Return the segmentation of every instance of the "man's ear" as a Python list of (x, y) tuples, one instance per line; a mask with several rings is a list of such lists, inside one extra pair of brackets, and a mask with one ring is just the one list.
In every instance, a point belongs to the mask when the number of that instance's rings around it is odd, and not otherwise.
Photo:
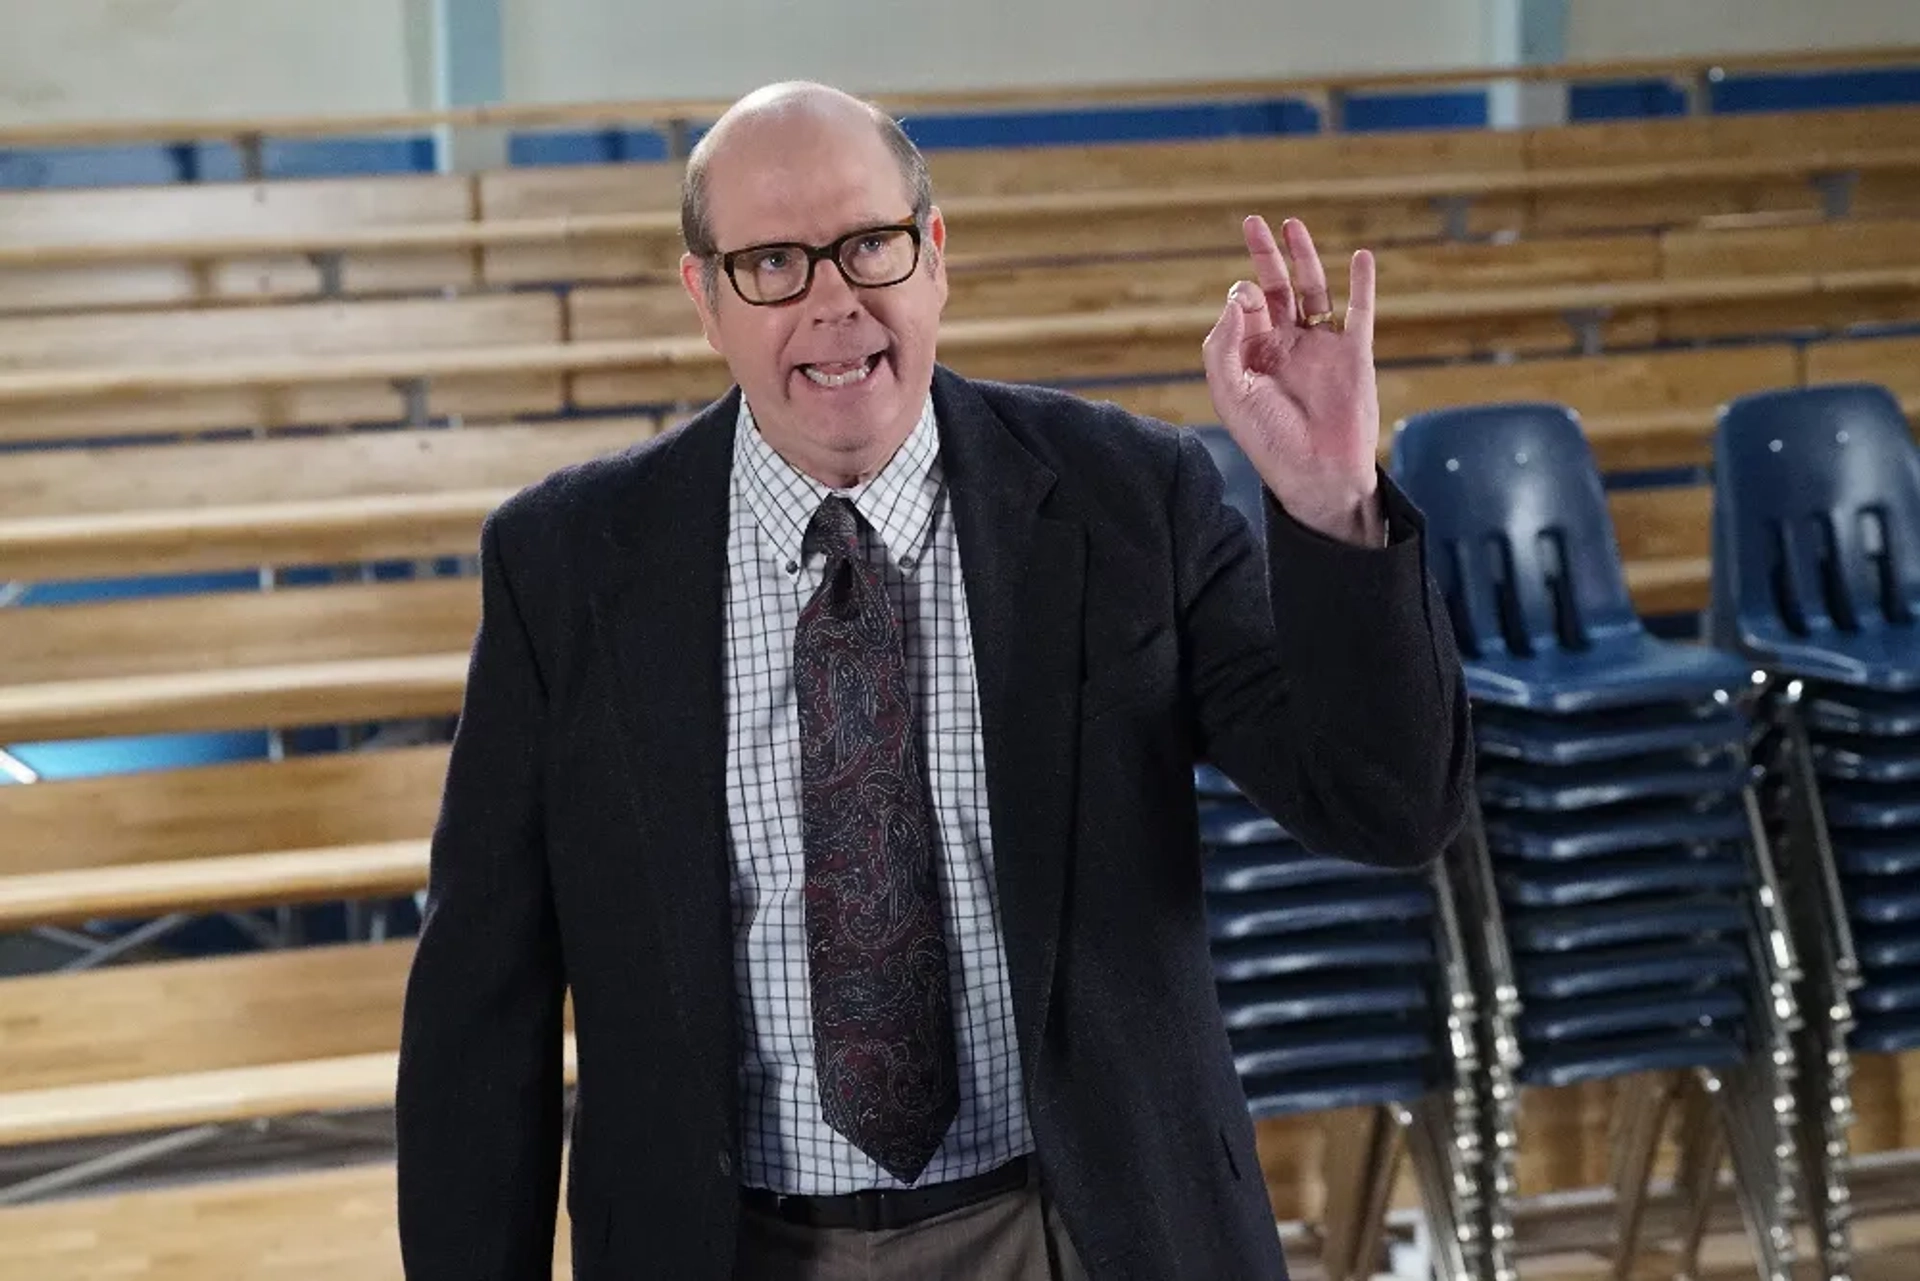
[(703, 335), (713, 351), (722, 354), (717, 327), (705, 281), (705, 264), (703, 259), (691, 253), (685, 253), (680, 260), (680, 274), (684, 290), (692, 301), (701, 324)]
[(948, 297), (948, 285), (946, 273), (946, 260), (947, 238), (945, 222), (937, 205), (929, 209), (926, 234), (927, 250), (927, 268), (931, 274), (943, 307)]

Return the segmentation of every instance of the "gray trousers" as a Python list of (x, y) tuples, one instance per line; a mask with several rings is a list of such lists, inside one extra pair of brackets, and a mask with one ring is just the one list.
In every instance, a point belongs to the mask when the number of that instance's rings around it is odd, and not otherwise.
[(818, 1229), (794, 1225), (752, 1209), (743, 1209), (734, 1281), (1089, 1281), (1057, 1212), (1036, 1181), (1029, 1185), (905, 1228), (870, 1232), (851, 1228)]

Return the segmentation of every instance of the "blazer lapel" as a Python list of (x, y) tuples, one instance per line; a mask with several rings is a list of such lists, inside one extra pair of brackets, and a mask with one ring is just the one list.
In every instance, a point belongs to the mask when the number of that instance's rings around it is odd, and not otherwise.
[(672, 455), (652, 460), (647, 479), (621, 500), (608, 532), (614, 569), (593, 598), (595, 630), (614, 676), (610, 692), (629, 787), (622, 789), (638, 843), (630, 870), (662, 941), (661, 957), (693, 1043), (727, 1047), (727, 1063), (736, 1057), (725, 799), (725, 743), (723, 691), (724, 597), (729, 480), (737, 390), (683, 426), (663, 447)]
[(936, 372), (934, 395), (942, 433), (942, 457), (961, 551), (980, 694), (995, 871), (1023, 1065), (1030, 1075), (1046, 1023), (1072, 837), (1083, 616), (1085, 536), (1081, 524), (1042, 513), (1057, 477), (1018, 442), (984, 400), (963, 380), (943, 369)]

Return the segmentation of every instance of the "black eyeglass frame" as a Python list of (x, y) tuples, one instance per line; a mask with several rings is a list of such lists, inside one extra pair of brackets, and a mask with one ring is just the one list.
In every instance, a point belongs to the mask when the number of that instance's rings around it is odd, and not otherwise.
[[(910, 279), (920, 266), (922, 247), (922, 231), (918, 217), (904, 222), (863, 227), (847, 233), (825, 246), (813, 246), (798, 242), (769, 242), (742, 247), (719, 255), (720, 267), (738, 297), (750, 306), (779, 306), (800, 300), (810, 292), (818, 263), (831, 260), (850, 288), (861, 289), (889, 288)], [(804, 256), (807, 261), (806, 277), (796, 292), (779, 298), (758, 300), (748, 297), (734, 274), (734, 264), (740, 257), (776, 249), (790, 250)], [(906, 271), (894, 279), (876, 283), (855, 281), (839, 257), (849, 243), (881, 232), (905, 232), (913, 244), (913, 255)]]

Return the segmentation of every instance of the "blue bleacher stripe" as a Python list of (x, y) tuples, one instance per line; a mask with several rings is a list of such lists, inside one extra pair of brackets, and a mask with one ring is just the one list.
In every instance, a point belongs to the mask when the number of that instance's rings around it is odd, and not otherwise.
[(1599, 82), (1570, 86), (1568, 93), (1568, 118), (1574, 122), (1593, 122), (1610, 120), (1661, 117), (1684, 115), (1687, 111), (1686, 95), (1679, 87), (1666, 80)]
[(660, 161), (669, 158), (665, 138), (657, 131), (644, 129), (634, 130), (611, 129), (595, 131), (556, 131), (513, 135), (508, 142), (508, 163), (513, 166), (593, 165), (598, 164)]
[(1920, 103), (1920, 67), (1876, 69), (1872, 70), (1744, 76), (1723, 80), (1714, 86), (1712, 95), (1715, 112), (1736, 113), (1895, 105)]
[(1348, 98), (1345, 109), (1346, 127), (1349, 132), (1398, 131), (1452, 128), (1485, 128), (1489, 120), (1488, 95), (1483, 91), (1455, 91), (1442, 93), (1375, 95), (1355, 95)]

